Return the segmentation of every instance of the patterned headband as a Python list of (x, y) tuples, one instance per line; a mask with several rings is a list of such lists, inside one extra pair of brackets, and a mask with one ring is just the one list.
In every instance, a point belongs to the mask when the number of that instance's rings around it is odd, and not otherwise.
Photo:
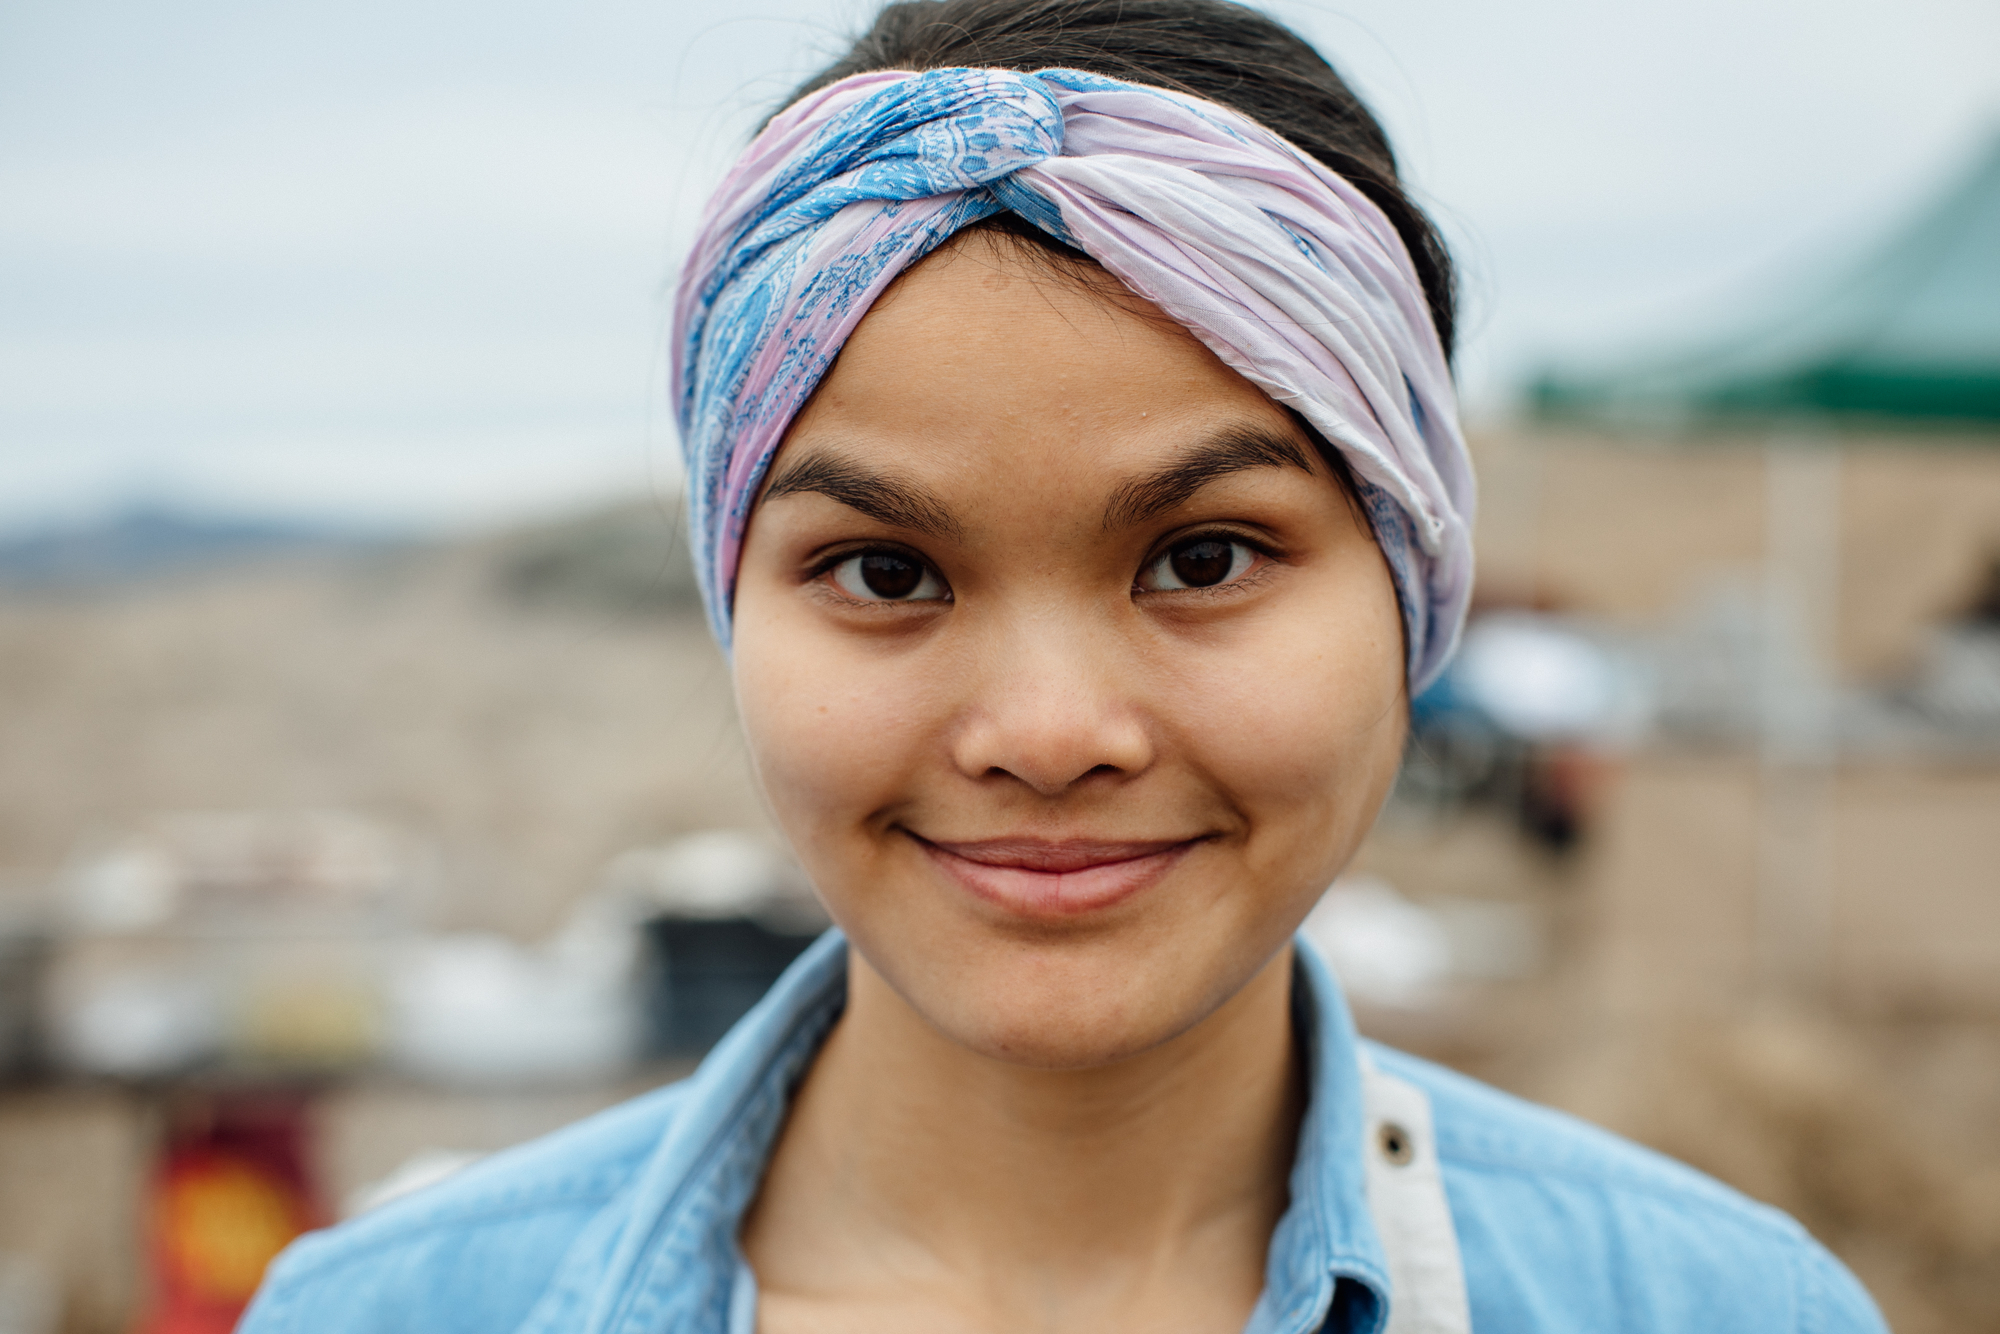
[(1413, 695), (1436, 678), (1455, 648), (1470, 596), (1473, 481), (1446, 360), (1409, 255), (1386, 217), (1347, 181), (1242, 115), (1194, 97), (1069, 70), (953, 69), (857, 74), (789, 106), (748, 147), (710, 202), (675, 296), (673, 392), (691, 489), (691, 541), (712, 626), (726, 648), (740, 546), (758, 488), (788, 426), (872, 303), (900, 273), (968, 223), (1007, 210), (1081, 251), (1187, 328), (1229, 366), (1310, 423), (1347, 461), (1399, 592)]

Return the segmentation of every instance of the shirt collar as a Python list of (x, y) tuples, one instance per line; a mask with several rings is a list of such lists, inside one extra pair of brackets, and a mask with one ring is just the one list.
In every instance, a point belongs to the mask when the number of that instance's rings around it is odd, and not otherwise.
[(1274, 1231), (1268, 1256), (1265, 1288), (1245, 1334), (1274, 1334), (1323, 1329), (1332, 1334), (1375, 1334), (1387, 1320), (1387, 1264), (1367, 1202), (1363, 1149), (1366, 1126), (1357, 1032), (1342, 992), (1329, 966), (1312, 942), (1302, 935), (1294, 938), (1293, 1020), (1306, 1074), (1308, 1097), (1290, 1180), (1290, 1204)]
[[(755, 1193), (792, 1094), (845, 1005), (847, 944), (837, 930), (815, 942), (708, 1056), (688, 1082), (682, 1108), (629, 1194), (622, 1233), (603, 1265), (586, 1329), (595, 1334), (639, 1334), (668, 1329), (724, 1334), (742, 1262), (735, 1235)], [(1310, 1092), (1290, 1181), (1291, 1200), (1271, 1239), (1265, 1288), (1245, 1334), (1290, 1334), (1319, 1330), (1376, 1334), (1386, 1316), (1386, 1263), (1367, 1205), (1363, 1160), (1364, 1116), (1356, 1033), (1342, 994), (1323, 958), (1302, 936), (1296, 942), (1293, 1007)]]

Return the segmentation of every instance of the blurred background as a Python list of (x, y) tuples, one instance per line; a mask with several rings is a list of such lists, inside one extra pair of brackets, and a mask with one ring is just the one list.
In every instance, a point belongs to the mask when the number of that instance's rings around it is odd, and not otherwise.
[[(0, 10), (0, 1333), (223, 1331), (284, 1241), (683, 1072), (823, 922), (758, 805), (679, 541), (679, 463), (663, 403), (664, 297), (697, 206), (753, 124), (871, 12), (858, 2), (290, 3), (17, 0)], [(1903, 1334), (2000, 1329), (2000, 62), (2000, 10), (1980, 0), (1388, 3), (1270, 5), (1329, 54), (1376, 107), (1464, 265), (1468, 329), (1459, 368), (1482, 479), (1480, 603), (1459, 666), (1420, 702), (1404, 776), (1374, 835), (1307, 924), (1340, 966), (1367, 1031), (1651, 1143), (1797, 1215), (1862, 1275)]]

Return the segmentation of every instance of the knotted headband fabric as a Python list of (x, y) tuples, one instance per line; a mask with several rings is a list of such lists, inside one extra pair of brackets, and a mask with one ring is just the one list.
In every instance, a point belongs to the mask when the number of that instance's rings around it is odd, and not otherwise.
[(1080, 72), (957, 68), (853, 75), (783, 110), (750, 144), (710, 202), (676, 293), (674, 395), (690, 483), (691, 541), (711, 624), (727, 648), (739, 550), (759, 486), (788, 426), (874, 300), (904, 270), (965, 225), (1007, 209), (1083, 252), (1189, 330), (1226, 364), (1306, 420), (1345, 456), (1399, 591), (1413, 695), (1436, 678), (1455, 647), (1470, 595), (1473, 482), (1445, 357), (1408, 252), (1384, 215), (1346, 180), (1241, 114), (1190, 96)]

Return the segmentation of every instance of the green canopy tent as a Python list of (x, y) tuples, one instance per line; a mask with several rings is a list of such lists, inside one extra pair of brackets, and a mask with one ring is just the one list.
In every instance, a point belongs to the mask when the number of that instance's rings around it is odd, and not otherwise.
[(1693, 355), (1612, 371), (1547, 374), (1531, 386), (1531, 405), (1541, 416), (1641, 423), (1813, 417), (1818, 419), (1881, 418), (1973, 423), (2000, 423), (2000, 137), (1996, 137), (1970, 172), (1932, 208), (1841, 280), (1797, 303), (1785, 316), (1745, 336)]

